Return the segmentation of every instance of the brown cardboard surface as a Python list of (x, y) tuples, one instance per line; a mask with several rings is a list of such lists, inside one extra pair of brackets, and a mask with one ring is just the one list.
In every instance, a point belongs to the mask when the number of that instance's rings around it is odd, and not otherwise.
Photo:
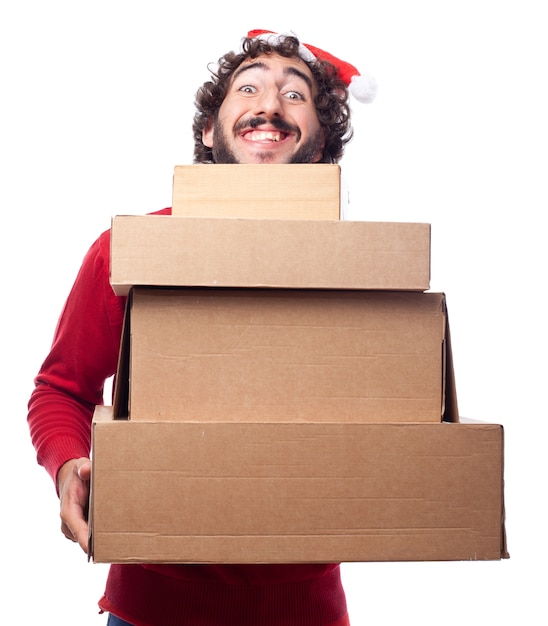
[[(128, 370), (119, 374), (119, 394), (129, 399), (129, 417), (133, 420), (187, 421), (430, 422), (458, 419), (448, 338), (445, 296), (440, 293), (349, 291), (241, 289), (133, 289), (129, 305), (129, 329), (122, 349)], [(117, 415), (128, 416), (128, 410), (117, 404)]]
[(208, 164), (179, 165), (174, 168), (172, 212), (176, 216), (199, 217), (214, 217), (291, 219), (313, 219), (336, 220), (340, 218), (341, 196), (341, 177), (340, 166), (335, 164)]
[(91, 493), (90, 554), (96, 562), (233, 563), (262, 563), (364, 561), (496, 560), (507, 557), (504, 521), (503, 464), (503, 430), (500, 425), (479, 423), (401, 424), (307, 424), (143, 422), (112, 420), (110, 410), (102, 406), (93, 426), (93, 464)]
[(401, 290), (426, 291), (430, 283), (430, 225), (417, 223), (366, 222), (354, 221), (201, 218), (157, 215), (115, 216), (112, 221), (110, 281), (117, 295), (126, 295), (132, 286), (179, 287), (183, 286)]

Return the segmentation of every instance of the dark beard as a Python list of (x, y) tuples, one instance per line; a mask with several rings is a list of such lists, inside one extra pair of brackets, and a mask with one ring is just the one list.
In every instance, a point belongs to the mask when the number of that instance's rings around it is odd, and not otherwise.
[[(221, 125), (215, 119), (214, 128), (214, 138), (212, 150), (213, 162), (219, 164), (236, 164), (238, 162), (234, 154), (229, 147)], [(319, 133), (301, 146), (298, 151), (294, 154), (289, 163), (294, 164), (312, 163), (316, 156), (322, 149), (322, 140)], [(272, 126), (282, 131), (289, 132), (293, 130), (282, 120), (275, 119), (270, 122)], [(244, 128), (247, 127), (255, 128), (262, 124), (266, 124), (267, 120), (260, 118), (256, 118), (240, 125)], [(273, 153), (265, 152), (260, 154), (262, 163), (269, 163), (273, 157)], [(297, 128), (297, 137), (301, 136)], [(238, 129), (239, 128), (235, 128), (235, 133)]]

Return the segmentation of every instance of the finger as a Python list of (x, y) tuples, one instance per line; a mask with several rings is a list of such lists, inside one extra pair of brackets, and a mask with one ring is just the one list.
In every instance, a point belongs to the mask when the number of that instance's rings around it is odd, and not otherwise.
[(77, 522), (71, 526), (65, 522), (62, 523), (61, 530), (64, 536), (71, 541), (79, 544), (83, 551), (87, 553), (88, 551), (88, 526), (86, 522), (82, 521), (82, 523)]
[(76, 539), (75, 539), (73, 534), (69, 527), (64, 523), (62, 523), (61, 526), (61, 530), (66, 539), (68, 539), (73, 542), (76, 542)]

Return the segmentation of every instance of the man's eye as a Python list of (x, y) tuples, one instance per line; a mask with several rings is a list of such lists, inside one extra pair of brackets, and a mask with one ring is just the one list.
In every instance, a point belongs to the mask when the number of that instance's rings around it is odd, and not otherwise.
[(286, 99), (287, 98), (293, 100), (304, 100), (304, 95), (301, 93), (297, 91), (290, 91), (285, 94)]
[(239, 91), (246, 93), (256, 93), (256, 88), (250, 85), (245, 85), (241, 87), (240, 86)]

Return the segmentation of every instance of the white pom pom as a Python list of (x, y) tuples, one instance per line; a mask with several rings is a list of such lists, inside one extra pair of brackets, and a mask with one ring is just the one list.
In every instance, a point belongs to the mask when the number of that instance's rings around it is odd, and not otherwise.
[(377, 82), (372, 76), (364, 75), (352, 76), (348, 91), (359, 101), (363, 103), (371, 103), (375, 98), (377, 91)]

